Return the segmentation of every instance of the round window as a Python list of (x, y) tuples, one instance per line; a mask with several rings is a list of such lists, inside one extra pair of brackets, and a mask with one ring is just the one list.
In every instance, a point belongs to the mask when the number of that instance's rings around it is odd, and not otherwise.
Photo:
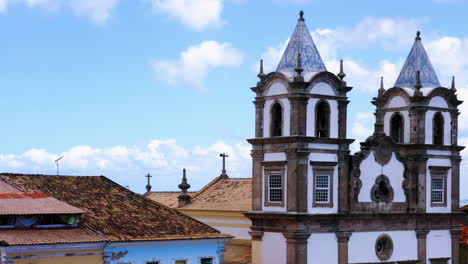
[(383, 234), (378, 237), (376, 242), (375, 249), (377, 257), (382, 261), (386, 261), (386, 260), (390, 259), (391, 256), (393, 252), (393, 242), (391, 238), (387, 234)]

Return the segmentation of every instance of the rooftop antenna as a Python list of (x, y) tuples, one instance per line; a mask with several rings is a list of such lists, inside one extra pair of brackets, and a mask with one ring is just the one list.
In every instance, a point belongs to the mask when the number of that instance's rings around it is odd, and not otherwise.
[(63, 156), (62, 156), (57, 159), (55, 161), (56, 166), (57, 170), (57, 177), (59, 174), (59, 161), (65, 157)]

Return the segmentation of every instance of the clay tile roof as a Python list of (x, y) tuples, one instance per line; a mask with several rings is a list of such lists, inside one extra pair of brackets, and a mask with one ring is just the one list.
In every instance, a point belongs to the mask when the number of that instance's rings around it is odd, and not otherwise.
[(193, 197), (192, 202), (183, 207), (184, 210), (210, 210), (233, 211), (252, 211), (252, 178), (222, 178), (218, 177), (213, 181), (203, 188)]
[[(171, 208), (177, 208), (178, 206), (178, 196), (182, 193), (179, 191), (180, 192), (174, 191), (162, 191), (160, 192), (156, 191), (154, 192), (146, 193), (145, 195), (146, 197)], [(193, 197), (196, 193), (197, 192), (189, 192), (187, 193)]]
[(70, 205), (62, 201), (60, 201), (50, 196), (39, 193), (23, 193), (6, 182), (0, 180), (0, 190), (4, 192), (0, 192), (0, 215), (33, 215), (56, 214), (83, 214), (84, 211), (76, 207)]
[(214, 229), (175, 210), (155, 202), (141, 195), (134, 193), (103, 176), (58, 176), (13, 174), (1, 173), (0, 179), (12, 184), (24, 192), (32, 193), (37, 192), (49, 195), (86, 211), (86, 214), (82, 215), (80, 224), (97, 231), (104, 235), (108, 240), (117, 241), (152, 240), (182, 238), (187, 239), (194, 238), (231, 238)]
[(50, 229), (0, 229), (0, 245), (7, 245), (11, 246), (20, 245), (33, 245), (75, 243), (90, 243), (106, 241), (106, 238), (91, 231), (85, 228), (52, 228)]

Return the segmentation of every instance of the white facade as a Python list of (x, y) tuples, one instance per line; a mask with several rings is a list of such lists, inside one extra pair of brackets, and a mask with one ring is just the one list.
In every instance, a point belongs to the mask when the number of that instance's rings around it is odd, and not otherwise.
[(286, 263), (286, 239), (282, 233), (264, 232), (263, 237), (261, 248), (262, 252), (261, 256), (262, 264)]

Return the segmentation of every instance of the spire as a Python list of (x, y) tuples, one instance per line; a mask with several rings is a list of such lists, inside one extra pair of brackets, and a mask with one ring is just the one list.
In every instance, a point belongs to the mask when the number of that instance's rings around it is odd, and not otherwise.
[(263, 79), (265, 76), (263, 66), (263, 59), (261, 59), (260, 62), (260, 68), (259, 72), (257, 76), (261, 79)]
[(450, 90), (454, 92), (456, 92), (455, 80), (455, 76), (453, 76), (452, 79), (451, 89)]
[(340, 63), (340, 71), (337, 75), (342, 81), (346, 75), (343, 70), (343, 61), (341, 58)]
[(182, 193), (178, 197), (179, 208), (180, 207), (182, 207), (191, 202), (191, 197), (187, 192), (187, 190), (191, 187), (190, 184), (187, 183), (186, 173), (186, 169), (184, 167), (183, 172), (183, 176), (181, 184), (178, 185), (179, 189), (181, 189)]
[(149, 194), (151, 191), (152, 186), (151, 186), (150, 182), (150, 178), (153, 177), (148, 173), (145, 177), (147, 178), (147, 182), (146, 189)]
[(416, 72), (419, 71), (420, 73), (420, 81), (422, 86), (429, 88), (440, 87), (440, 83), (425, 50), (422, 43), (421, 39), (421, 35), (419, 30), (416, 35), (415, 41), (411, 50), (402, 69), (396, 82), (394, 86), (397, 87), (413, 87), (416, 82)]
[(298, 54), (302, 54), (302, 65), (304, 72), (319, 72), (326, 71), (326, 68), (314, 43), (311, 36), (309, 31), (305, 23), (304, 14), (303, 10), (301, 12), (296, 27), (292, 35), (285, 51), (283, 54), (279, 64), (276, 71), (279, 72), (285, 72), (292, 73), (296, 67)]

